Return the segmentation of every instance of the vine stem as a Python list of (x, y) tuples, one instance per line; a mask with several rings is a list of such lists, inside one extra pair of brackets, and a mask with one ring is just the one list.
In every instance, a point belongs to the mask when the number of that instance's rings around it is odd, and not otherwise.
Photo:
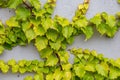
[(59, 65), (61, 70), (63, 70), (60, 59), (59, 55), (56, 53), (55, 54), (59, 60), (58, 59), (58, 63)]
[(27, 4), (27, 3), (23, 1), (23, 3), (29, 10), (30, 8), (31, 13), (32, 11), (32, 7)]

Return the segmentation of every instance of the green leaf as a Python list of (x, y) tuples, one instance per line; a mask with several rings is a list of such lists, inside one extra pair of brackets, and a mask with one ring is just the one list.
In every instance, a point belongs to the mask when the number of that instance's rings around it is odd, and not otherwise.
[(92, 73), (86, 73), (83, 78), (83, 80), (94, 80), (94, 75), (93, 77)]
[(115, 25), (114, 27), (108, 27), (107, 30), (106, 35), (109, 37), (114, 37), (114, 36), (118, 29)]
[(29, 19), (30, 14), (31, 14), (29, 10), (23, 7), (20, 7), (16, 9), (16, 12), (15, 10), (17, 20), (24, 20), (25, 21), (28, 17)]
[(112, 79), (117, 79), (118, 77), (119, 75), (120, 77), (120, 71), (119, 73), (120, 69), (119, 71), (118, 69), (114, 67), (110, 67), (109, 78)]
[(105, 12), (102, 12), (101, 15), (104, 20), (107, 20), (108, 16), (109, 15)]
[(19, 71), (22, 75), (23, 74), (26, 72), (26, 69), (22, 67), (20, 69), (19, 67)]
[(84, 68), (84, 65), (80, 64), (76, 64), (78, 65), (75, 65), (73, 69), (74, 69), (75, 73), (79, 78), (83, 78), (83, 76), (84, 76), (86, 72)]
[(63, 70), (67, 71), (71, 70), (72, 66), (72, 64), (68, 63), (67, 64), (63, 64), (62, 67)]
[(38, 50), (39, 51), (40, 51), (46, 48), (48, 44), (48, 40), (44, 37), (39, 37), (41, 36), (37, 37), (35, 41), (35, 45)]
[(72, 34), (73, 32), (73, 28), (71, 26), (67, 26), (62, 29), (62, 33), (65, 38), (69, 38)]
[(46, 62), (46, 66), (55, 66), (58, 62), (58, 58), (56, 56), (52, 55), (48, 57)]
[(54, 75), (54, 80), (62, 80), (63, 74), (63, 73), (59, 68), (57, 69), (56, 69), (53, 75)]
[(3, 73), (7, 73), (9, 70), (9, 66), (7, 65), (5, 65), (1, 67), (2, 74)]
[(109, 69), (108, 64), (107, 64), (103, 62), (104, 63), (98, 64), (95, 66), (98, 73), (98, 74), (102, 74), (100, 75), (107, 77), (108, 75), (108, 71)]
[(19, 59), (18, 64), (20, 67), (24, 67), (24, 65), (25, 65), (27, 61), (25, 60), (20, 60)]
[(60, 26), (61, 25), (63, 27), (69, 26), (70, 23), (68, 19), (61, 17), (57, 15), (56, 15), (54, 19), (54, 20), (58, 22)]
[(54, 42), (55, 42), (58, 37), (58, 32), (52, 29), (49, 29), (46, 34), (46, 37), (50, 40)]
[(51, 42), (50, 40), (49, 44), (51, 47), (53, 49), (57, 51), (59, 50), (61, 46), (61, 42), (59, 41), (55, 42)]
[(12, 73), (17, 73), (19, 69), (19, 66), (17, 65), (13, 65), (12, 68)]
[(74, 41), (74, 36), (72, 36), (68, 38), (67, 41), (68, 44), (72, 44)]
[(47, 80), (54, 80), (54, 78), (53, 74), (49, 73), (51, 74), (47, 74), (46, 79)]
[(10, 33), (9, 31), (8, 37), (12, 42), (16, 42), (17, 41), (17, 37), (13, 31), (11, 31)]
[(17, 22), (16, 17), (12, 16), (14, 17), (11, 17), (8, 21), (7, 19), (6, 24), (10, 27), (20, 27), (18, 21)]
[(22, 25), (22, 30), (25, 32), (29, 29), (31, 28), (32, 24), (29, 23), (31, 22), (26, 21), (28, 22), (23, 22)]
[(71, 71), (64, 71), (63, 76), (63, 80), (71, 80), (72, 76), (72, 75)]
[(88, 20), (84, 17), (82, 18), (78, 19), (80, 20), (75, 21), (74, 25), (75, 23), (76, 26), (75, 27), (79, 29), (79, 28), (84, 27), (86, 27), (88, 24)]
[(106, 20), (106, 25), (107, 23), (110, 27), (114, 27), (116, 23), (116, 20), (114, 16), (110, 15), (111, 16), (108, 16)]
[(99, 14), (96, 14), (92, 19), (91, 17), (90, 22), (92, 22), (92, 23), (97, 25), (98, 27), (99, 23), (100, 25), (102, 21), (101, 14), (97, 13)]
[(95, 65), (93, 64), (88, 64), (90, 63), (86, 64), (85, 69), (87, 71), (95, 72)]
[(37, 20), (38, 17), (42, 17), (46, 11), (43, 9), (39, 10), (36, 10), (38, 11), (34, 10), (32, 11), (35, 15)]
[(117, 1), (120, 5), (120, 0), (118, 0)]
[(101, 35), (104, 35), (106, 33), (108, 25), (104, 23), (102, 23), (98, 25), (97, 29)]
[(15, 9), (19, 6), (17, 5), (19, 5), (24, 1), (22, 0), (8, 0), (7, 6), (10, 8)]
[(34, 77), (34, 80), (44, 80), (44, 77), (42, 73), (38, 73), (40, 74), (36, 74)]
[(0, 45), (0, 54), (2, 54), (4, 50), (4, 46)]
[(36, 35), (39, 36), (37, 35), (41, 36), (45, 35), (45, 31), (43, 27), (41, 26), (35, 26), (33, 29)]
[(32, 76), (27, 76), (23, 79), (26, 80), (33, 80)]
[(16, 62), (14, 59), (12, 59), (8, 61), (8, 65), (13, 66), (17, 63)]
[(5, 28), (0, 20), (0, 34), (5, 34)]
[(53, 27), (53, 20), (50, 18), (45, 18), (47, 19), (42, 19), (42, 23), (41, 24), (42, 26), (45, 30), (46, 32), (52, 25)]
[(37, 10), (39, 10), (41, 5), (40, 6), (40, 1), (38, 0), (29, 0), (30, 4)]
[(28, 44), (29, 42), (30, 44), (31, 40), (35, 39), (36, 35), (33, 29), (31, 28), (29, 29), (25, 32), (25, 34), (28, 40)]
[(95, 74), (95, 79), (98, 80), (106, 80), (103, 78), (106, 78), (98, 74)]
[(61, 62), (64, 63), (68, 63), (68, 62), (70, 55), (69, 56), (68, 52), (64, 51), (59, 51), (57, 54), (59, 55), (60, 59)]
[(54, 51), (50, 48), (46, 48), (40, 51), (41, 58), (48, 58), (53, 52)]
[(86, 26), (88, 27), (81, 28), (81, 29), (86, 36), (86, 40), (90, 39), (92, 37), (93, 33), (93, 28), (90, 26)]

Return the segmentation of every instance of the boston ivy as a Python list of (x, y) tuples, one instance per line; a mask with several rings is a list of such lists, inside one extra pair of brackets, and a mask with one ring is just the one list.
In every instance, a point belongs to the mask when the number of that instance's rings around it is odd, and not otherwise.
[(104, 58), (102, 54), (97, 54), (97, 52), (96, 51), (92, 51), (79, 49), (73, 49), (72, 48), (71, 53), (75, 56), (73, 64), (69, 63), (69, 59), (70, 55), (67, 51), (65, 51), (68, 44), (72, 44), (74, 40), (74, 36), (81, 35), (79, 34), (84, 34), (86, 37), (85, 41), (86, 40), (90, 39), (93, 35), (94, 33), (93, 29), (95, 28), (101, 35), (105, 35), (110, 38), (114, 37), (115, 33), (118, 31), (120, 24), (120, 15), (119, 11), (116, 15), (117, 16), (109, 15), (105, 12), (96, 14), (93, 18), (89, 19), (86, 18), (85, 15), (89, 7), (90, 0), (84, 0), (84, 3), (79, 5), (71, 22), (67, 19), (59, 16), (57, 15), (53, 18), (51, 17), (53, 12), (56, 5), (56, 0), (48, 0), (42, 8), (39, 0), (0, 0), (0, 7), (3, 8), (7, 8), (12, 9), (15, 11), (15, 15), (10, 17), (11, 18), (7, 20), (5, 26), (0, 20), (0, 54), (2, 54), (3, 53), (5, 49), (10, 49), (9, 50), (18, 45), (25, 46), (28, 44), (33, 43), (34, 45), (37, 49), (43, 61), (35, 60), (29, 61), (31, 60), (21, 60), (17, 62), (13, 59), (8, 61), (7, 63), (2, 60), (0, 60), (0, 69), (2, 73), (8, 73), (6, 72), (10, 71), (13, 73), (18, 73), (18, 72), (22, 74), (27, 73), (25, 72), (35, 73), (34, 77), (30, 76), (28, 76), (23, 80), (119, 80), (120, 76), (120, 68), (119, 59), (115, 60), (106, 58)]

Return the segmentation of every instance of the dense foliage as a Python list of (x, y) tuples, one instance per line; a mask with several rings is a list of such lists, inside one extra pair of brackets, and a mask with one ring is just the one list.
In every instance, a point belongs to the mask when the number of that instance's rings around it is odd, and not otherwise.
[[(6, 21), (6, 24), (2, 24), (2, 20), (0, 23), (0, 54), (2, 54), (5, 49), (9, 50), (18, 45), (24, 46), (28, 44), (33, 43), (34, 45), (37, 49), (43, 61), (35, 60), (31, 61), (25, 60), (21, 60), (17, 62), (14, 59), (10, 60), (6, 63), (2, 60), (0, 60), (0, 70), (4, 73), (8, 73), (6, 72), (11, 71), (13, 73), (18, 73), (18, 72), (22, 74), (27, 72), (31, 72), (35, 73), (34, 80), (88, 80), (102, 80), (117, 79), (119, 80), (120, 76), (119, 63), (119, 59), (115, 61), (111, 59), (104, 58), (101, 54), (96, 54), (96, 52), (87, 50), (82, 51), (81, 49), (73, 49), (70, 51), (74, 54), (75, 58), (75, 59), (73, 64), (69, 63), (69, 52), (65, 51), (68, 44), (72, 44), (74, 40), (74, 37), (83, 33), (86, 37), (85, 41), (89, 39), (93, 36), (95, 28), (101, 35), (105, 35), (110, 38), (114, 37), (115, 33), (117, 32), (120, 25), (120, 13), (118, 12), (115, 16), (111, 15), (109, 15), (105, 12), (96, 14), (93, 18), (89, 19), (86, 18), (85, 15), (89, 7), (89, 0), (84, 0), (84, 3), (79, 5), (77, 10), (76, 11), (72, 21), (71, 22), (67, 19), (59, 16), (57, 14), (53, 19), (52, 16), (53, 11), (54, 13), (54, 8), (56, 5), (56, 0), (48, 0), (42, 8), (39, 0), (0, 0), (0, 7), (3, 8), (7, 8), (11, 9), (15, 11), (15, 15), (10, 17), (11, 18)], [(28, 76), (23, 80), (33, 80), (33, 76)]]

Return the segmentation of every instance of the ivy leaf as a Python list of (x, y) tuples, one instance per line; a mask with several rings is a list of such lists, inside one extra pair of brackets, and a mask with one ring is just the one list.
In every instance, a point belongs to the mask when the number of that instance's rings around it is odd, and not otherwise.
[(16, 17), (12, 16), (14, 17), (11, 17), (8, 21), (7, 19), (6, 24), (10, 27), (20, 27), (18, 21), (17, 22)]
[(4, 50), (4, 48), (1, 44), (0, 46), (0, 54), (2, 54)]
[(43, 9), (38, 10), (37, 11), (35, 10), (31, 11), (35, 14), (37, 20), (38, 17), (42, 17), (43, 15), (46, 11)]
[(65, 64), (62, 65), (63, 70), (68, 71), (72, 68), (72, 65), (69, 63)]
[(62, 29), (62, 33), (65, 38), (69, 38), (72, 34), (73, 32), (73, 28), (71, 26), (67, 26)]
[(106, 33), (108, 37), (114, 37), (114, 36), (118, 29), (115, 25), (114, 27), (107, 27), (107, 32)]
[(63, 63), (67, 63), (69, 59), (70, 56), (69, 56), (68, 52), (64, 51), (59, 51), (58, 54), (60, 58), (60, 61)]
[(96, 65), (96, 69), (99, 75), (100, 74), (103, 76), (107, 77), (108, 76), (108, 72), (109, 68), (107, 64), (105, 63), (100, 63), (102, 64), (98, 64)]
[(31, 29), (29, 28), (33, 25), (29, 23), (31, 22), (26, 21), (28, 22), (23, 22), (22, 25), (22, 29), (25, 33), (28, 29)]
[(44, 80), (43, 74), (42, 73), (38, 73), (40, 74), (36, 74), (34, 77), (34, 80)]
[(30, 29), (28, 29), (25, 33), (26, 36), (28, 40), (28, 44), (29, 42), (30, 44), (31, 40), (35, 39), (36, 36), (35, 33), (31, 27)]
[(35, 26), (33, 29), (36, 35), (39, 36), (37, 35), (41, 36), (45, 35), (45, 31), (43, 27), (41, 26)]
[(109, 76), (110, 79), (117, 79), (118, 76), (120, 76), (120, 72), (119, 74), (120, 69), (119, 71), (118, 69), (114, 67), (110, 67), (110, 71)]
[(84, 78), (82, 77), (84, 76), (86, 72), (84, 68), (84, 65), (80, 64), (78, 64), (74, 66), (74, 70), (76, 75), (80, 78)]
[(95, 72), (95, 67), (94, 66), (96, 65), (92, 64), (88, 64), (85, 66), (85, 70), (88, 71)]
[(30, 15), (31, 14), (29, 10), (23, 7), (20, 7), (16, 9), (16, 12), (15, 10), (17, 20), (24, 20), (25, 21)]
[(68, 44), (72, 44), (74, 41), (74, 36), (72, 36), (68, 38), (67, 41)]
[(107, 20), (108, 16), (109, 15), (105, 12), (102, 12), (101, 15), (104, 20)]
[(91, 21), (92, 23), (97, 25), (98, 27), (99, 23), (100, 25), (102, 21), (101, 14), (97, 14), (92, 18), (90, 19), (90, 23)]
[(100, 33), (102, 35), (106, 33), (107, 29), (107, 27), (108, 25), (104, 23), (102, 23), (98, 25), (97, 29)]
[(4, 73), (7, 73), (9, 69), (9, 66), (7, 65), (5, 65), (1, 67), (1, 71)]
[(116, 20), (114, 16), (108, 16), (106, 20), (106, 25), (107, 23), (110, 27), (114, 27), (116, 23)]
[(57, 52), (59, 50), (61, 46), (61, 42), (59, 41), (55, 42), (51, 42), (51, 40), (49, 43), (52, 49), (56, 50)]
[(12, 73), (17, 73), (19, 69), (19, 66), (17, 65), (13, 65), (12, 68)]
[(8, 65), (13, 66), (17, 63), (16, 62), (14, 59), (12, 59), (8, 61)]
[(46, 80), (54, 80), (54, 77), (52, 73), (51, 73), (46, 76)]
[(25, 80), (33, 80), (32, 76), (28, 76), (23, 79)]
[(57, 15), (56, 15), (54, 19), (54, 20), (58, 22), (60, 26), (61, 25), (63, 27), (69, 26), (70, 23), (69, 20), (64, 18)]
[(61, 80), (63, 76), (63, 73), (60, 69), (59, 67), (58, 69), (56, 69), (53, 75), (54, 75), (54, 79), (57, 80)]
[(5, 28), (0, 20), (0, 34), (5, 34)]
[(64, 71), (63, 76), (63, 80), (71, 80), (72, 76), (72, 75), (71, 71)]
[(50, 48), (46, 48), (40, 51), (41, 58), (48, 58), (53, 52), (54, 51)]
[(52, 25), (53, 27), (53, 20), (50, 18), (45, 18), (47, 19), (42, 19), (42, 23), (41, 23), (43, 27), (45, 30), (46, 32)]
[(17, 40), (17, 36), (13, 33), (15, 32), (10, 31), (12, 32), (9, 32), (8, 38), (13, 42), (16, 42)]
[(35, 45), (38, 50), (39, 51), (40, 51), (46, 48), (48, 44), (48, 40), (44, 37), (39, 37), (41, 36), (37, 37), (35, 41)]
[(19, 5), (24, 1), (22, 0), (9, 0), (7, 5), (9, 8), (16, 9), (18, 5)]
[(98, 80), (104, 80), (106, 78), (98, 74), (95, 74), (95, 79)]
[(54, 42), (55, 42), (58, 37), (58, 32), (52, 29), (49, 29), (46, 34), (46, 37), (50, 40)]
[(58, 58), (56, 56), (52, 55), (51, 55), (47, 58), (46, 65), (47, 66), (55, 66), (58, 62)]
[(40, 6), (40, 1), (38, 0), (29, 0), (29, 1), (33, 7), (37, 10), (39, 10), (41, 5)]
[(82, 19), (81, 17), (78, 21), (77, 19), (74, 24), (76, 25), (76, 28), (80, 29), (82, 27), (86, 27), (88, 24), (88, 22), (86, 18), (84, 16)]
[(24, 65), (25, 65), (27, 61), (25, 60), (20, 60), (19, 62), (18, 60), (18, 64), (20, 67), (24, 67)]
[(23, 74), (26, 72), (26, 69), (22, 67), (20, 69), (19, 67), (19, 71), (22, 75)]
[(90, 26), (86, 26), (88, 27), (81, 28), (81, 29), (86, 36), (86, 40), (90, 39), (92, 37), (93, 33), (93, 28)]
[(86, 73), (83, 78), (83, 80), (94, 80), (94, 75), (93, 77), (92, 73)]

